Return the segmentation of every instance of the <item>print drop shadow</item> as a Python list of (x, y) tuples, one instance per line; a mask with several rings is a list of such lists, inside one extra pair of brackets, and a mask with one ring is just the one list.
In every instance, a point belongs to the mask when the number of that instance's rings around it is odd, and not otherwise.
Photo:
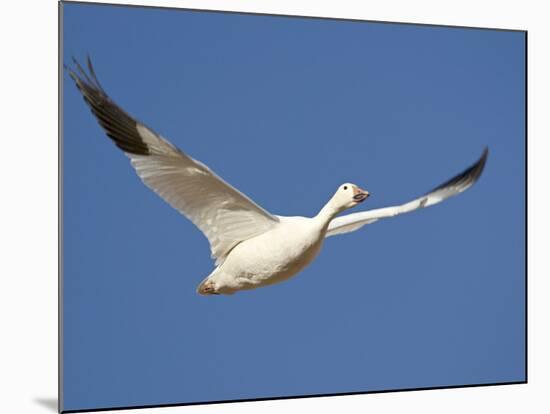
[(56, 412), (58, 411), (58, 403), (57, 398), (49, 398), (37, 397), (39, 398), (34, 398), (34, 400), (33, 401), (39, 405), (48, 409), (51, 411)]

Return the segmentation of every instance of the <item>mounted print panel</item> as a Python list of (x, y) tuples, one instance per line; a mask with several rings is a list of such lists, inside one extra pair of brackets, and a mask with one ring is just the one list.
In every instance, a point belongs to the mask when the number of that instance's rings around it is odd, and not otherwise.
[(146, 7), (61, 2), (61, 46), (62, 252), (60, 282), (60, 401), (62, 411), (128, 408), (526, 382), (526, 149), (526, 32), (520, 31)]

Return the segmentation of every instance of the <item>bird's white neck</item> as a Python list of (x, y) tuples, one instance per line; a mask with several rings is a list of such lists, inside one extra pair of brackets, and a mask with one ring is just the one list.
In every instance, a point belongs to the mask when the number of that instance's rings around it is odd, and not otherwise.
[(319, 212), (314, 218), (316, 220), (324, 227), (327, 228), (331, 220), (344, 209), (337, 207), (332, 197), (323, 207)]

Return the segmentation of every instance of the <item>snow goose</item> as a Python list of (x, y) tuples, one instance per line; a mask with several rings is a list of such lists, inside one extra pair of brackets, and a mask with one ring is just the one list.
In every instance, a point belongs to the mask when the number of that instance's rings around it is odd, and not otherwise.
[(67, 68), (68, 72), (101, 126), (116, 145), (127, 155), (141, 180), (167, 202), (194, 223), (208, 239), (216, 268), (198, 285), (197, 292), (203, 295), (228, 294), (269, 285), (283, 281), (298, 273), (316, 257), (326, 237), (350, 232), (378, 220), (436, 204), (471, 187), (481, 175), (488, 156), (487, 147), (477, 162), (462, 172), (423, 196), (402, 205), (360, 212), (336, 217), (340, 213), (361, 203), (369, 197), (369, 192), (351, 183), (342, 184), (318, 214), (312, 218), (300, 217), (287, 217), (272, 215), (214, 173), (209, 167), (187, 155), (171, 143), (131, 116), (110, 99), (98, 81), (89, 57), (87, 71), (74, 59), (75, 69)]

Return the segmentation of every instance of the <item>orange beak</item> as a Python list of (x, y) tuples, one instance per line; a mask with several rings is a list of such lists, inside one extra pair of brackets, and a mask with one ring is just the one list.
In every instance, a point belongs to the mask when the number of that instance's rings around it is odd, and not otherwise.
[(354, 187), (353, 192), (354, 195), (353, 196), (354, 201), (358, 202), (358, 203), (362, 202), (370, 196), (370, 194), (369, 192), (358, 187)]

